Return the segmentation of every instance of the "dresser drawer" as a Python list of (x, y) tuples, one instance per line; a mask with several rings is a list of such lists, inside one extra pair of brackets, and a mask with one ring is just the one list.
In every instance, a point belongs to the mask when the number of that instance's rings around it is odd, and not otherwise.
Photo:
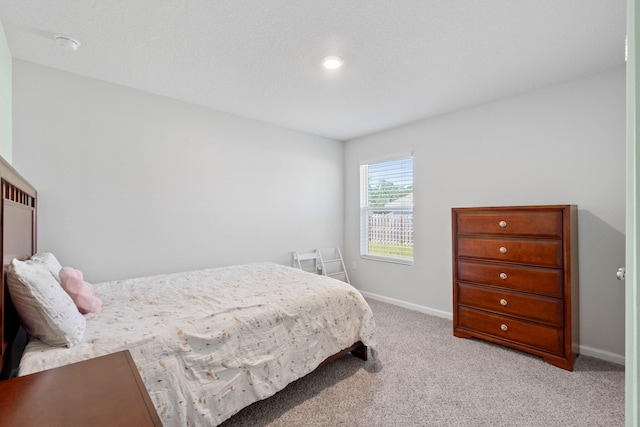
[(482, 234), (541, 237), (550, 238), (562, 238), (562, 212), (554, 210), (534, 210), (526, 211), (504, 210), (489, 210), (485, 211), (477, 210), (467, 212), (463, 210), (456, 213), (457, 223), (457, 233), (462, 234)]
[(518, 320), (513, 318), (467, 308), (460, 305), (458, 312), (458, 327), (484, 334), (504, 340), (528, 346), (553, 353), (557, 355), (563, 355), (563, 329), (561, 328), (523, 321)]
[(528, 320), (537, 321), (557, 326), (563, 326), (563, 301), (560, 299), (508, 291), (483, 286), (479, 286), (468, 284), (458, 283), (458, 303), (470, 307), (492, 311), (497, 313), (520, 317), (524, 318)]
[(478, 262), (467, 260), (457, 259), (457, 280), (467, 282), (497, 286), (504, 288), (518, 290), (556, 297), (563, 297), (563, 271), (559, 269), (547, 268), (541, 268), (490, 263)]
[(459, 236), (457, 243), (457, 256), (462, 257), (494, 260), (500, 261), (561, 268), (563, 265), (562, 259), (563, 249), (562, 241), (544, 240), (504, 239), (475, 237), (471, 236)]

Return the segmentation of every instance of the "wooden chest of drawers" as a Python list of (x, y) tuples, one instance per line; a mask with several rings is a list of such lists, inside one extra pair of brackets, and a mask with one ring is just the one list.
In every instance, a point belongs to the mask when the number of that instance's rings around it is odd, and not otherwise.
[(452, 208), (453, 254), (453, 314), (454, 336), (466, 338), (475, 337), (541, 356), (548, 362), (564, 369), (571, 370), (578, 351), (578, 328), (577, 207), (573, 205), (465, 208)]

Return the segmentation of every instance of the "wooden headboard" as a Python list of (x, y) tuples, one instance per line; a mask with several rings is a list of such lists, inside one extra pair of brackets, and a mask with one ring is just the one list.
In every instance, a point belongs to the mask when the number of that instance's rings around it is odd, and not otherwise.
[(19, 318), (12, 303), (7, 289), (5, 273), (7, 266), (13, 258), (25, 259), (36, 253), (36, 218), (37, 190), (30, 184), (10, 165), (0, 156), (0, 253), (3, 263), (3, 273), (0, 277), (0, 371), (4, 376), (8, 370), (12, 357), (13, 344), (17, 337), (20, 326)]

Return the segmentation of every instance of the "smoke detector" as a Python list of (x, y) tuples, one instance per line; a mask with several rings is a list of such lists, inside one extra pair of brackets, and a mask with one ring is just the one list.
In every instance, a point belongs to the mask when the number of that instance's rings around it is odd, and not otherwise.
[(54, 39), (59, 47), (67, 51), (75, 51), (80, 47), (80, 42), (70, 37), (61, 35), (55, 35)]

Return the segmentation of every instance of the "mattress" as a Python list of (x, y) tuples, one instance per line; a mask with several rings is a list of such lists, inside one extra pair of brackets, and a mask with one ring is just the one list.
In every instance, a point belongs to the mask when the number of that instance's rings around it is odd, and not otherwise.
[(30, 341), (21, 360), (19, 376), (127, 349), (131, 354), (164, 426), (208, 426), (217, 425), (251, 403), (268, 397), (315, 369), (326, 358), (359, 341), (373, 349), (376, 345), (375, 324), (371, 311), (360, 293), (349, 284), (326, 277), (271, 263), (256, 263), (94, 284), (96, 295), (103, 300), (102, 312), (86, 315), (87, 327), (81, 342), (71, 348), (51, 347), (35, 339)]

